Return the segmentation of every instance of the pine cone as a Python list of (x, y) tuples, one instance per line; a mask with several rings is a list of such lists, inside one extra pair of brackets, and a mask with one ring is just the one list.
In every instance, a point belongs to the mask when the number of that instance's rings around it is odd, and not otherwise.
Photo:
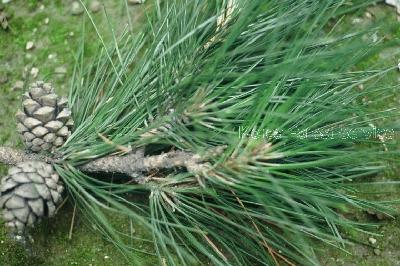
[(43, 162), (35, 161), (29, 161), (17, 164), (15, 167), (10, 168), (8, 172), (8, 176), (4, 177), (1, 182), (0, 193), (0, 206), (3, 210), (3, 218), (6, 222), (6, 226), (17, 232), (22, 232), (28, 226), (33, 226), (36, 221), (43, 217), (52, 217), (55, 213), (57, 204), (61, 203), (63, 189), (64, 189), (59, 176), (51, 165)]
[(53, 88), (50, 84), (39, 81), (32, 84), (29, 91), (24, 94), (23, 99), (23, 111), (18, 111), (16, 115), (17, 119), (19, 122), (17, 126), (18, 131), (21, 135), (26, 147), (33, 152), (46, 151), (52, 151), (56, 148), (62, 146), (70, 135), (73, 124), (71, 116), (71, 112), (67, 107), (67, 99), (58, 97), (54, 92)]

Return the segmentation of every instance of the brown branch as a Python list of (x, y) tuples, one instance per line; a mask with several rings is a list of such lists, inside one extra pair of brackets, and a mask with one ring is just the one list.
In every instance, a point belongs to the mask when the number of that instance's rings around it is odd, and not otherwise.
[[(218, 147), (210, 151), (203, 159), (200, 155), (182, 151), (173, 151), (159, 155), (145, 157), (142, 149), (137, 150), (124, 156), (119, 156), (113, 155), (93, 160), (77, 167), (82, 171), (88, 173), (116, 173), (136, 177), (142, 173), (155, 169), (164, 169), (180, 167), (185, 167), (189, 171), (197, 173), (204, 170), (205, 165), (204, 161), (210, 156), (221, 154), (225, 147)], [(50, 163), (55, 163), (54, 159), (45, 156), (27, 152), (7, 147), (0, 147), (0, 162), (9, 165), (14, 165), (21, 162), (28, 161), (44, 161)]]
[(32, 153), (28, 153), (22, 150), (18, 150), (13, 148), (7, 147), (0, 147), (0, 162), (9, 165), (15, 165), (18, 163), (26, 161), (43, 161), (49, 163), (54, 162), (51, 158), (44, 156)]

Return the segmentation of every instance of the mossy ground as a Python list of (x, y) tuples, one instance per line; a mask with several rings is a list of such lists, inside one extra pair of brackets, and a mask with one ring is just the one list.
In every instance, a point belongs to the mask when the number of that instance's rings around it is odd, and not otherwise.
[[(21, 144), (16, 136), (14, 114), (20, 103), (20, 96), (24, 89), (12, 89), (17, 80), (23, 80), (26, 85), (33, 79), (25, 74), (33, 67), (40, 69), (37, 79), (50, 80), (62, 94), (67, 92), (75, 55), (80, 43), (83, 15), (71, 16), (70, 11), (72, 1), (50, 0), (15, 0), (4, 6), (4, 10), (9, 16), (10, 29), (6, 31), (0, 29), (0, 80), (4, 79), (0, 85), (0, 145), (13, 146), (20, 146)], [(126, 262), (122, 256), (113, 246), (100, 236), (78, 211), (76, 215), (71, 237), (70, 232), (74, 207), (67, 203), (55, 218), (43, 222), (32, 232), (35, 242), (32, 247), (31, 254), (27, 253), (22, 247), (10, 241), (3, 226), (0, 226), (0, 265), (125, 265)], [(345, 236), (355, 239), (358, 243), (345, 248), (349, 253), (333, 248), (321, 247), (319, 252), (322, 265), (400, 265), (400, 222), (393, 219), (378, 220), (375, 214), (355, 213), (354, 216), (360, 221), (378, 222), (378, 227), (372, 231), (377, 242), (373, 245), (368, 242), (370, 235), (353, 232), (345, 232)], [(341, 26), (344, 30), (359, 29), (378, 22), (382, 25), (372, 38), (382, 39), (387, 42), (394, 41), (400, 37), (400, 27), (393, 9), (380, 5), (360, 10), (349, 16), (345, 17)], [(400, 45), (395, 45), (363, 63), (359, 68), (366, 68), (377, 65), (390, 66), (397, 64), (399, 59)], [(108, 10), (108, 18), (114, 20), (123, 18), (124, 6), (119, 1), (105, 0)], [(86, 55), (89, 56), (95, 52), (98, 46), (96, 34), (89, 26), (86, 31)], [(100, 11), (93, 16), (99, 28), (107, 32), (107, 21)], [(380, 180), (398, 180), (399, 169), (394, 168), (378, 178)], [(135, 21), (139, 21), (144, 6), (134, 6), (130, 10)], [(373, 186), (362, 189), (362, 193), (375, 197), (383, 197), (376, 194), (378, 188)], [(387, 195), (400, 197), (400, 189), (395, 186), (386, 186)], [(394, 73), (383, 81), (391, 84), (399, 82), (400, 74)], [(398, 93), (387, 106), (399, 105), (400, 94)], [(25, 46), (28, 41), (32, 41), (36, 44), (34, 50), (26, 51)], [(155, 265), (157, 261), (155, 257), (148, 257), (147, 265)], [(63, 66), (66, 70), (66, 74), (56, 74), (55, 69)], [(127, 222), (114, 218), (116, 223), (123, 225)], [(6, 171), (5, 167), (0, 167), (1, 176)], [(135, 232), (140, 235), (140, 227)]]

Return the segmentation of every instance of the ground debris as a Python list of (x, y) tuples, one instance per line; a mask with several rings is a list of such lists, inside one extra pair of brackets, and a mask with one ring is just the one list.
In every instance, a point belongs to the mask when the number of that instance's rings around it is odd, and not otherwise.
[(91, 12), (96, 13), (100, 11), (102, 7), (100, 2), (98, 1), (92, 1), (90, 5), (90, 10)]
[(146, 1), (144, 0), (128, 0), (128, 4), (132, 5), (141, 4), (142, 4)]
[(78, 1), (74, 1), (71, 5), (71, 7), (70, 11), (72, 15), (76, 16), (81, 15), (84, 11), (84, 10), (81, 5)]
[(35, 45), (33, 41), (29, 41), (26, 43), (26, 47), (25, 47), (27, 51), (31, 50), (35, 48)]
[(12, 91), (18, 91), (23, 89), (24, 87), (24, 82), (21, 80), (17, 80), (19, 81), (16, 81), (12, 88)]
[(2, 29), (7, 30), (9, 27), (8, 19), (8, 15), (3, 11), (0, 11), (0, 24), (1, 28), (4, 28)]

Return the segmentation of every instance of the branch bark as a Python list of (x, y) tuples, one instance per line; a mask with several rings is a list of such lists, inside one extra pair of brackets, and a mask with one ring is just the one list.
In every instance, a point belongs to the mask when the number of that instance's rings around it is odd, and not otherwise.
[[(77, 167), (82, 171), (88, 173), (117, 173), (135, 177), (151, 170), (156, 169), (164, 169), (180, 167), (186, 167), (188, 171), (195, 172), (201, 171), (203, 165), (207, 157), (217, 155), (222, 153), (225, 147), (218, 147), (209, 152), (207, 156), (203, 157), (197, 154), (181, 151), (173, 151), (159, 155), (145, 157), (142, 149), (124, 156), (108, 156), (91, 161)], [(56, 162), (52, 158), (32, 153), (27, 153), (24, 151), (8, 147), (0, 147), (0, 162), (9, 165), (14, 165), (21, 162), (28, 161), (43, 161), (48, 163), (52, 163)]]

